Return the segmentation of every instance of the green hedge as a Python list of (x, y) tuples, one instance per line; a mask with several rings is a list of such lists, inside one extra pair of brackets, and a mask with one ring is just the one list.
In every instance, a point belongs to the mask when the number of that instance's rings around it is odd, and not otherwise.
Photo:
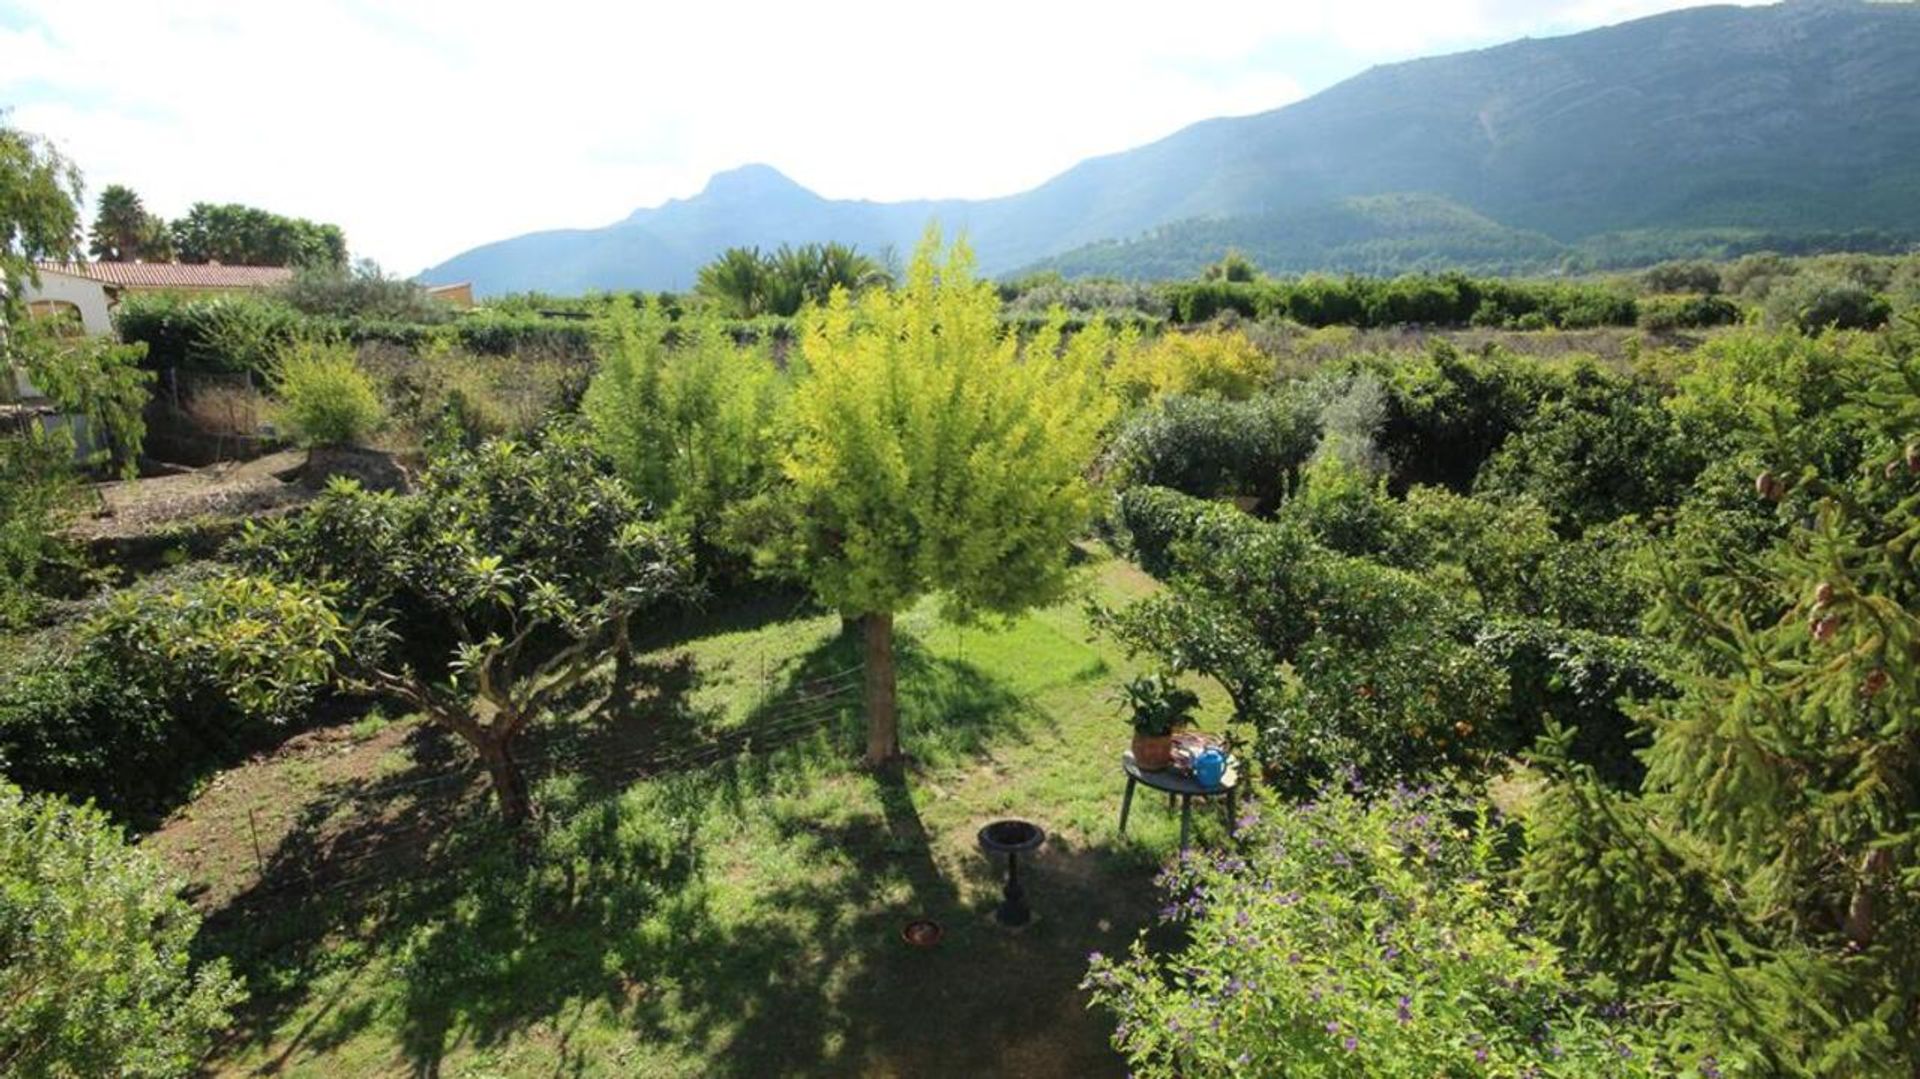
[(1578, 329), (1605, 326), (1632, 326), (1639, 316), (1636, 298), (1612, 286), (1565, 282), (1514, 281), (1449, 273), (1381, 278), (1356, 277), (1234, 282), (1219, 280), (1177, 283), (1165, 287), (1175, 323), (1201, 323), (1229, 311), (1246, 318), (1283, 318), (1308, 326), (1346, 325), (1367, 328), (1408, 325)]

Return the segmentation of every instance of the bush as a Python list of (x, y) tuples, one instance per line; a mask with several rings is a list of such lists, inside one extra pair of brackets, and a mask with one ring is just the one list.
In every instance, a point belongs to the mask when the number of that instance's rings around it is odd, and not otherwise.
[(1505, 672), (1509, 693), (1506, 752), (1521, 752), (1556, 726), (1573, 734), (1566, 749), (1571, 758), (1591, 766), (1611, 785), (1624, 788), (1636, 787), (1644, 771), (1635, 753), (1645, 742), (1631, 713), (1632, 704), (1674, 694), (1673, 686), (1660, 671), (1664, 657), (1654, 645), (1568, 628), (1540, 619), (1495, 619), (1482, 624), (1475, 638), (1475, 649), (1487, 662)]
[(300, 269), (290, 282), (274, 291), (277, 298), (304, 314), (342, 319), (357, 318), (423, 324), (447, 322), (454, 312), (447, 305), (431, 298), (421, 286), (408, 280), (386, 276), (377, 264), (363, 260), (350, 269), (322, 264)]
[(1769, 293), (1766, 303), (1767, 314), (1774, 325), (1793, 327), (1809, 334), (1832, 329), (1876, 329), (1887, 324), (1892, 309), (1883, 297), (1856, 283), (1820, 275), (1800, 275)]
[(1305, 471), (1298, 489), (1282, 508), (1277, 517), (1298, 523), (1322, 545), (1344, 554), (1378, 557), (1395, 546), (1402, 519), (1399, 504), (1387, 494), (1384, 479), (1333, 454), (1319, 455)]
[(1114, 364), (1111, 377), (1116, 390), (1127, 402), (1136, 404), (1167, 395), (1205, 396), (1238, 401), (1251, 397), (1272, 382), (1275, 365), (1240, 332), (1216, 330), (1190, 333), (1166, 333), (1147, 347), (1124, 350)]
[(1460, 492), (1470, 489), (1484, 462), (1535, 414), (1541, 402), (1556, 389), (1554, 377), (1536, 362), (1498, 351), (1482, 356), (1466, 356), (1444, 344), (1436, 344), (1428, 354), (1386, 369), (1386, 413), (1376, 441), (1389, 462), (1390, 478), (1397, 491), (1415, 484), (1439, 484)]
[(214, 1035), (228, 1023), (229, 1010), (245, 996), (221, 960), (194, 967), (189, 952), (200, 921), (150, 856), (127, 842), (102, 814), (49, 798), (23, 796), (18, 788), (0, 780), (0, 956), (0, 1001), (0, 1070), (19, 1077), (72, 1075), (183, 1076), (195, 1073)]
[(123, 341), (148, 345), (144, 364), (153, 371), (174, 368), (228, 372), (252, 371), (264, 373), (270, 370), (279, 351), (313, 332), (309, 319), (282, 303), (251, 296), (197, 298), (168, 293), (130, 296), (115, 309), (115, 322)]
[(25, 664), (0, 692), (0, 762), (9, 777), (27, 788), (95, 802), (122, 819), (147, 821), (165, 813), (202, 775), (239, 755), (268, 725), (301, 712), (317, 694), (334, 657), (346, 647), (345, 631), (321, 594), (312, 590), (243, 578), (211, 578), (163, 592), (122, 595), (81, 629), (76, 645)]
[(1561, 526), (1573, 532), (1629, 514), (1645, 515), (1677, 505), (1705, 461), (1703, 451), (1683, 438), (1680, 427), (1660, 401), (1642, 388), (1584, 367), (1576, 374), (1566, 396), (1544, 402), (1485, 464), (1475, 489), (1500, 495), (1528, 495), (1547, 509)]
[(1116, 523), (1124, 535), (1124, 543), (1142, 568), (1162, 579), (1169, 577), (1175, 568), (1173, 546), (1207, 531), (1256, 531), (1262, 527), (1258, 522), (1228, 505), (1197, 499), (1164, 487), (1136, 486), (1123, 492), (1116, 501)]
[(1639, 327), (1654, 332), (1666, 332), (1682, 329), (1696, 329), (1738, 324), (1742, 316), (1741, 308), (1733, 302), (1715, 295), (1661, 295), (1639, 301)]
[(1319, 433), (1311, 405), (1297, 392), (1265, 395), (1241, 402), (1172, 395), (1134, 415), (1114, 440), (1107, 457), (1116, 479), (1123, 484), (1168, 487), (1197, 497), (1250, 496), (1271, 507), (1295, 485), (1298, 473), (1312, 453)]
[(1159, 917), (1184, 929), (1185, 945), (1169, 953), (1149, 949), (1144, 934), (1122, 959), (1093, 954), (1084, 987), (1119, 1020), (1112, 1040), (1134, 1074), (1148, 1077), (1315, 1076), (1559, 1075), (1604, 1076), (1671, 1074), (1639, 1047), (1642, 1035), (1600, 990), (1581, 984), (1551, 941), (1532, 930), (1525, 897), (1505, 882), (1502, 829), (1486, 808), (1440, 795), (1400, 791), (1372, 801), (1345, 789), (1329, 788), (1304, 807), (1266, 806), (1241, 836), (1243, 853), (1181, 860), (1161, 878), (1167, 901)]
[(740, 569), (741, 546), (729, 532), (743, 506), (769, 491), (779, 478), (780, 459), (786, 448), (785, 407), (790, 382), (763, 348), (740, 346), (711, 322), (686, 323), (674, 328), (672, 345), (665, 313), (653, 305), (641, 312), (622, 305), (612, 315), (613, 333), (603, 346), (601, 363), (581, 405), (599, 447), (637, 496), (688, 527), (709, 556), (728, 548), (733, 569)]
[(51, 572), (72, 569), (78, 563), (71, 545), (61, 537), (63, 519), (78, 509), (80, 491), (72, 468), (73, 448), (69, 439), (46, 435), (36, 423), (22, 435), (0, 435), (0, 629), (26, 622), (36, 608)]
[(360, 368), (350, 346), (302, 341), (280, 352), (273, 373), (280, 402), (278, 412), (292, 435), (306, 444), (326, 446), (360, 444), (381, 425), (386, 412), (371, 378)]
[(1712, 263), (1698, 260), (1664, 262), (1645, 271), (1641, 274), (1641, 284), (1650, 292), (1667, 294), (1680, 293), (1696, 293), (1711, 296), (1719, 292), (1722, 284), (1719, 268)]

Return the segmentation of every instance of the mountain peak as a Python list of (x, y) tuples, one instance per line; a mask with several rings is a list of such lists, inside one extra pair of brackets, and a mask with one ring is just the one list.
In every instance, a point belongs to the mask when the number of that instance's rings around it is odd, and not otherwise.
[(762, 199), (767, 196), (797, 193), (812, 194), (803, 187), (771, 165), (760, 163), (749, 163), (713, 174), (701, 192), (701, 197)]

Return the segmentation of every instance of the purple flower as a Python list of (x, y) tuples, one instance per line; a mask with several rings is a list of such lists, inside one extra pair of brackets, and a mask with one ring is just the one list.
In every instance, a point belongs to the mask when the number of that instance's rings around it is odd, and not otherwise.
[(1290, 965), (1299, 965), (1302, 961), (1302, 957), (1299, 952), (1295, 951), (1288, 954), (1287, 961)]
[(1096, 964), (1104, 961), (1104, 956), (1099, 950), (1089, 951), (1087, 958), (1089, 964)]
[(1331, 1034), (1339, 1033), (1340, 1025), (1337, 1020), (1329, 1020), (1324, 1025), (1324, 1029)]
[(1410, 1022), (1412, 1015), (1410, 1009), (1410, 997), (1401, 994), (1398, 999), (1396, 1012), (1398, 1021), (1402, 1024)]
[(1357, 1038), (1353, 1036), (1347, 1036), (1343, 1042), (1343, 1047), (1348, 1051), (1356, 1051), (1358, 1045)]
[(1483, 1064), (1487, 1062), (1489, 1055), (1487, 1049), (1483, 1048), (1475, 1049), (1474, 1057), (1477, 1063)]
[(1717, 1057), (1709, 1055), (1700, 1062), (1699, 1071), (1703, 1079), (1721, 1079), (1722, 1073), (1718, 1066)]

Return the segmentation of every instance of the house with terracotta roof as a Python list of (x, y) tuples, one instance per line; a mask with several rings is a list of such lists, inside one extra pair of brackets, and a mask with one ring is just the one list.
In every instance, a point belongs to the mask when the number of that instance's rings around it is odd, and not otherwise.
[(295, 271), (288, 267), (203, 264), (123, 262), (50, 263), (39, 263), (39, 271), (88, 278), (120, 293), (150, 293), (219, 294), (259, 290), (286, 284), (292, 280)]

